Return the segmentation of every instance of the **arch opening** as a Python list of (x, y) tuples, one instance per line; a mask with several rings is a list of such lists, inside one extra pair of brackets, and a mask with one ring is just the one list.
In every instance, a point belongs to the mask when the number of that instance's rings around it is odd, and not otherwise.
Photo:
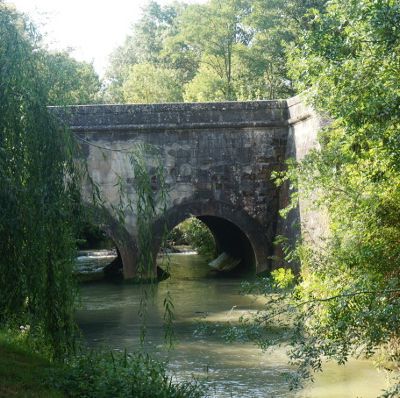
[[(170, 265), (174, 265), (167, 271), (174, 277), (174, 271), (181, 277), (189, 278), (194, 277), (242, 277), (255, 274), (256, 264), (254, 251), (250, 241), (243, 231), (232, 222), (221, 217), (203, 215), (201, 216), (191, 216), (172, 228), (166, 249), (168, 253), (175, 254), (179, 257), (171, 257)], [(157, 266), (166, 270), (163, 258), (164, 253), (158, 252)], [(190, 264), (198, 268), (197, 271), (186, 267)], [(192, 257), (187, 260), (182, 259), (181, 255), (186, 255)], [(179, 264), (187, 269), (176, 269)], [(193, 255), (199, 257), (194, 260)]]
[(77, 255), (75, 269), (75, 273), (80, 282), (87, 282), (101, 280), (105, 278), (122, 277), (122, 262), (120, 253), (116, 244), (105, 228), (89, 221), (85, 221), (82, 225), (79, 234), (77, 245), (78, 250)]
[(172, 207), (161, 217), (153, 223), (154, 243), (154, 253), (158, 254), (161, 244), (163, 231), (165, 231), (165, 227), (170, 231), (177, 225), (186, 219), (192, 217), (196, 217), (207, 225), (214, 237), (217, 249), (217, 254), (221, 254), (225, 251), (232, 256), (236, 256), (240, 258), (240, 265), (232, 275), (242, 275), (247, 273), (260, 274), (271, 270), (271, 256), (273, 252), (271, 226), (262, 225), (257, 219), (251, 216), (244, 210), (236, 207), (229, 203), (215, 200), (205, 199), (207, 200), (199, 200), (183, 202)]
[(82, 230), (85, 231), (85, 224), (89, 224), (89, 228), (96, 229), (96, 237), (100, 235), (101, 245), (105, 241), (108, 246), (114, 253), (115, 258), (110, 260), (110, 264), (104, 267), (103, 278), (114, 280), (123, 279), (135, 279), (136, 273), (137, 249), (135, 241), (124, 225), (119, 222), (115, 217), (113, 217), (109, 210), (104, 207), (98, 207), (85, 203), (85, 209), (84, 220), (82, 224)]
[(216, 244), (215, 239), (211, 231), (206, 224), (196, 217), (189, 217), (174, 227), (169, 234), (167, 244), (167, 251), (174, 253), (188, 253), (194, 251), (210, 260), (216, 256)]
[(246, 235), (237, 225), (226, 219), (220, 217), (207, 215), (196, 217), (200, 220), (209, 228), (214, 237), (216, 248), (216, 253), (219, 258), (225, 254), (237, 263), (231, 270), (228, 270), (231, 276), (242, 276), (246, 274), (254, 274), (256, 269), (255, 258), (255, 254), (251, 243)]

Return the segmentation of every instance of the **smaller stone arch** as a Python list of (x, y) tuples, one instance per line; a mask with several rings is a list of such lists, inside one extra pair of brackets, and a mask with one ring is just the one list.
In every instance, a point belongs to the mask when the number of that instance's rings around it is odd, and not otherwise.
[(85, 208), (94, 224), (100, 227), (115, 244), (122, 262), (123, 279), (131, 279), (136, 276), (137, 246), (129, 233), (123, 225), (115, 219), (105, 207), (98, 207), (89, 204), (85, 204)]
[(154, 259), (160, 249), (164, 229), (172, 230), (177, 225), (189, 217), (194, 216), (198, 218), (206, 224), (210, 229), (214, 236), (219, 252), (226, 251), (230, 252), (234, 255), (238, 255), (237, 250), (245, 250), (243, 254), (246, 258), (246, 262), (253, 262), (254, 272), (258, 274), (271, 270), (271, 264), (269, 258), (272, 253), (272, 238), (268, 236), (262, 225), (242, 209), (237, 208), (228, 203), (210, 199), (205, 200), (186, 201), (172, 207), (161, 217), (154, 222), (153, 227), (153, 234), (154, 238), (153, 247)]

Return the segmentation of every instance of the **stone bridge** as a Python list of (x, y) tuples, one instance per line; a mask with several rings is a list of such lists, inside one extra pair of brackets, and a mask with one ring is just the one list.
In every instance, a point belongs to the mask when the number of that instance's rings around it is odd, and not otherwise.
[[(216, 240), (218, 251), (224, 251), (243, 259), (242, 266), (259, 273), (271, 270), (279, 261), (272, 259), (281, 257), (280, 249), (274, 246), (273, 241), (277, 234), (286, 233), (292, 240), (296, 234), (295, 226), (300, 220), (299, 211), (294, 212), (286, 221), (280, 220), (278, 213), (288, 202), (288, 187), (275, 187), (271, 177), (272, 173), (285, 169), (285, 160), (290, 157), (301, 158), (309, 148), (315, 146), (315, 137), (320, 125), (320, 119), (296, 97), (288, 100), (269, 101), (135, 105), (93, 105), (51, 109), (64, 120), (78, 139), (90, 178), (99, 186), (109, 209), (102, 217), (102, 226), (114, 241), (122, 257), (124, 278), (133, 278), (137, 273), (137, 221), (134, 209), (126, 211), (122, 224), (113, 214), (112, 207), (116, 207), (120, 199), (118, 190), (122, 188), (127, 200), (136, 203), (135, 177), (128, 157), (124, 151), (140, 143), (150, 144), (159, 148), (162, 160), (169, 192), (167, 210), (160, 219), (154, 220), (152, 227), (154, 233), (153, 252), (158, 253), (162, 231), (165, 225), (171, 229), (190, 216), (196, 216), (209, 227)], [(90, 198), (92, 187), (87, 181), (82, 188), (85, 197)]]

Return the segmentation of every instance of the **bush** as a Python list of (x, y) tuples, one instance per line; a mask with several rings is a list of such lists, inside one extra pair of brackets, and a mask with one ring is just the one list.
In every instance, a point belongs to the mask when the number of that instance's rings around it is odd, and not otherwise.
[(151, 359), (148, 355), (140, 354), (130, 354), (118, 352), (91, 352), (73, 357), (62, 369), (54, 372), (51, 376), (50, 386), (62, 390), (68, 397), (91, 398), (127, 397), (142, 398), (195, 398), (204, 396), (204, 391), (196, 381), (177, 383), (167, 374), (164, 364)]
[(216, 251), (216, 247), (214, 238), (211, 232), (207, 226), (201, 221), (194, 217), (192, 217), (187, 219), (177, 226), (173, 231), (177, 230), (180, 232), (174, 232), (174, 236), (180, 236), (182, 241), (186, 242), (188, 244), (195, 250), (200, 254), (211, 258), (215, 255)]

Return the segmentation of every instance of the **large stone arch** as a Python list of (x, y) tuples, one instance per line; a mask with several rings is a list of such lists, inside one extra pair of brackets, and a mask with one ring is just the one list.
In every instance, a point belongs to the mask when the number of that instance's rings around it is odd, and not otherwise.
[[(161, 217), (154, 222), (153, 227), (154, 240), (153, 244), (154, 258), (160, 249), (164, 228), (170, 230), (189, 217), (194, 216), (198, 218), (208, 226), (216, 239), (217, 247), (219, 246), (220, 251), (229, 251), (229, 240), (233, 239), (233, 247), (249, 248), (253, 252), (246, 254), (247, 258), (253, 256), (255, 272), (258, 274), (267, 271), (271, 270), (271, 264), (269, 258), (272, 254), (272, 237), (268, 235), (263, 226), (247, 213), (243, 209), (237, 208), (228, 203), (210, 199), (204, 200), (185, 201), (172, 207)], [(244, 241), (248, 240), (248, 244)]]

